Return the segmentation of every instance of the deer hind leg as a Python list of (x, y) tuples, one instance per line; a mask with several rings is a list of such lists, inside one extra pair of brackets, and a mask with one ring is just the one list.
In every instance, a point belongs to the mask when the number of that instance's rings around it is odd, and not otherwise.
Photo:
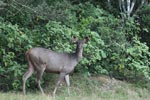
[(55, 99), (55, 96), (57, 89), (60, 84), (63, 79), (64, 81), (64, 78), (66, 74), (64, 73), (60, 73), (59, 79), (58, 80), (55, 86), (55, 88), (53, 92), (53, 96)]
[(70, 97), (70, 88), (69, 90), (70, 84), (69, 75), (66, 75), (65, 77), (66, 85), (67, 83), (68, 94)]
[(29, 63), (29, 67), (25, 74), (23, 76), (23, 93), (25, 96), (26, 92), (26, 85), (25, 87), (27, 79), (33, 74), (34, 69), (32, 65), (30, 64)]
[(38, 86), (38, 87), (43, 95), (44, 93), (44, 92), (41, 86), (40, 80), (41, 80), (44, 72), (46, 68), (46, 64), (42, 64), (44, 65), (41, 65), (41, 69), (37, 71), (36, 76), (36, 82)]

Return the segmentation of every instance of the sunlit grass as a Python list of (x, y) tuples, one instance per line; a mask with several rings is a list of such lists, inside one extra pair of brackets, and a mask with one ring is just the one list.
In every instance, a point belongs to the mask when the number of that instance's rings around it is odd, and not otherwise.
[(66, 86), (64, 82), (61, 87), (58, 90), (56, 94), (56, 98), (54, 99), (51, 94), (52, 94), (53, 89), (51, 88), (54, 88), (54, 85), (50, 84), (48, 87), (44, 88), (44, 90), (46, 94), (44, 95), (43, 95), (38, 91), (29, 92), (29, 90), (28, 89), (27, 95), (21, 95), (23, 94), (19, 91), (15, 92), (0, 93), (0, 100), (150, 100), (150, 91), (146, 88), (135, 87), (135, 85), (125, 82), (119, 81), (114, 79), (110, 79), (107, 77), (94, 77), (88, 78), (80, 75), (76, 75), (71, 77), (71, 84), (70, 91), (71, 89), (71, 94), (72, 95), (68, 96)]

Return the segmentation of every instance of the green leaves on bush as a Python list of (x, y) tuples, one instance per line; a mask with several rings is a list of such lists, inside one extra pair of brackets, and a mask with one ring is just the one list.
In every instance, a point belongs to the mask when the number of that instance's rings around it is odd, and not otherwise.
[[(88, 2), (80, 4), (70, 6), (70, 2), (66, 8), (67, 3), (65, 1), (61, 1), (65, 3), (58, 2), (59, 5), (55, 4), (54, 5), (46, 4), (47, 9), (57, 8), (53, 14), (53, 21), (43, 15), (40, 16), (34, 15), (30, 12), (27, 12), (20, 16), (20, 12), (10, 19), (8, 15), (6, 18), (0, 18), (0, 65), (0, 87), (7, 87), (3, 90), (16, 89), (21, 89), (22, 77), (24, 73), (27, 68), (27, 64), (24, 53), (29, 49), (33, 47), (42, 47), (50, 49), (59, 52), (74, 52), (75, 46), (71, 41), (72, 36), (77, 36), (79, 39), (83, 39), (85, 36), (89, 36), (89, 42), (85, 46), (83, 54), (84, 58), (82, 60), (75, 69), (75, 72), (81, 72), (86, 75), (97, 74), (108, 74), (118, 78), (125, 78), (129, 76), (136, 78), (132, 73), (137, 73), (147, 79), (150, 79), (150, 54), (149, 49), (147, 45), (141, 42), (136, 34), (140, 31), (139, 24), (131, 19), (127, 21), (122, 21), (121, 19), (117, 18), (103, 10), (99, 6), (95, 6)], [(32, 88), (34, 83), (34, 77), (26, 84)], [(62, 19), (61, 16), (56, 10), (60, 10), (63, 15)], [(48, 11), (42, 10), (44, 15)], [(67, 15), (63, 21), (63, 19), (65, 14)], [(51, 15), (49, 11), (47, 16)], [(66, 9), (61, 11), (60, 8)], [(58, 17), (54, 18), (55, 14)], [(31, 20), (25, 20), (29, 18)], [(9, 19), (8, 22), (5, 20)], [(14, 12), (14, 9), (11, 11)]]

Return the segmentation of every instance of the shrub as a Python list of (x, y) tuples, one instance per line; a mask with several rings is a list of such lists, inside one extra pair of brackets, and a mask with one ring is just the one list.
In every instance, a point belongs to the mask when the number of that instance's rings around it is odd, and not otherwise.
[[(42, 47), (50, 49), (55, 51), (62, 52), (74, 52), (75, 47), (70, 41), (72, 36), (76, 36), (80, 39), (82, 39), (86, 36), (89, 36), (89, 42), (85, 46), (83, 54), (84, 58), (82, 60), (77, 66), (77, 68), (75, 68), (75, 72), (79, 72), (87, 75), (98, 74), (108, 74), (118, 78), (123, 79), (129, 76), (135, 77), (135, 73), (137, 77), (138, 75), (143, 76), (148, 80), (150, 77), (150, 68), (149, 70), (150, 62), (150, 54), (149, 49), (146, 44), (142, 43), (139, 38), (136, 34), (140, 31), (139, 24), (131, 19), (124, 22), (120, 19), (116, 18), (112, 15), (102, 9), (98, 6), (94, 6), (94, 5), (88, 2), (82, 4), (72, 5), (72, 7), (66, 8), (65, 13), (67, 13), (65, 20), (59, 19), (49, 20), (42, 15), (42, 17), (45, 22), (40, 22), (37, 24), (33, 24), (33, 27), (31, 28), (25, 23), (22, 25), (20, 25), (22, 21), (25, 22), (26, 20), (23, 15), (22, 18), (15, 22), (15, 18), (19, 17), (18, 15), (10, 20), (6, 21), (8, 17), (6, 19), (0, 18), (0, 53), (0, 78), (1, 76), (0, 85), (3, 90), (17, 89), (21, 89), (22, 80), (22, 76), (27, 68), (27, 63), (24, 56), (25, 51), (33, 47)], [(33, 88), (34, 78), (31, 78), (26, 84), (31, 88)], [(66, 3), (62, 4), (59, 3), (62, 9)], [(36, 22), (39, 20), (33, 20)]]
[(31, 47), (30, 38), (23, 32), (21, 28), (18, 27), (18, 25), (13, 25), (10, 23), (0, 22), (0, 29), (1, 33), (0, 40), (0, 50), (1, 58), (0, 56), (2, 63), (1, 61), (0, 68), (0, 72), (4, 77), (1, 78), (1, 82), (2, 87), (6, 87), (6, 89), (12, 89), (12, 88), (16, 89), (20, 88), (21, 82), (20, 82), (24, 67), (22, 65), (24, 61), (24, 54), (25, 50), (29, 49)]

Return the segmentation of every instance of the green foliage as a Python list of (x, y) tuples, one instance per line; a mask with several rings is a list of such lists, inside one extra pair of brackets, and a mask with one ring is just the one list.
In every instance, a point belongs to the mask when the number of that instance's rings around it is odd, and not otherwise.
[[(2, 86), (6, 87), (6, 89), (10, 89), (15, 88), (13, 89), (18, 88), (16, 89), (20, 88), (21, 82), (20, 82), (23, 72), (23, 70), (22, 63), (18, 63), (24, 61), (24, 54), (25, 50), (29, 49), (30, 43), (29, 38), (25, 33), (20, 30), (23, 30), (19, 28), (18, 25), (13, 25), (10, 23), (8, 23), (0, 22), (0, 32), (1, 30), (0, 37), (0, 50), (1, 62), (2, 60), (0, 67), (0, 74), (6, 76), (1, 78), (2, 80), (1, 79)], [(4, 82), (7, 82), (5, 85)]]
[[(8, 12), (5, 13), (0, 19), (0, 68), (0, 87), (7, 87), (2, 90), (21, 89), (22, 77), (25, 72), (27, 68), (27, 63), (24, 56), (25, 51), (33, 47), (43, 47), (59, 52), (74, 52), (75, 46), (71, 42), (71, 37), (76, 35), (79, 39), (83, 39), (85, 36), (89, 36), (89, 42), (85, 46), (83, 54), (84, 58), (82, 60), (75, 69), (75, 72), (80, 72), (86, 75), (97, 74), (108, 74), (121, 79), (131, 76), (135, 78), (139, 76), (144, 76), (145, 79), (150, 79), (150, 54), (148, 46), (144, 43), (140, 42), (140, 38), (136, 35), (140, 30), (140, 24), (132, 19), (124, 21), (120, 19), (115, 17), (99, 7), (94, 5), (89, 2), (71, 5), (71, 2), (65, 1), (54, 1), (52, 2), (47, 0), (42, 2), (31, 5), (23, 5), (31, 8), (23, 7), (20, 12), (15, 13), (15, 16)], [(13, 8), (12, 5), (20, 9), (20, 6), (13, 1), (14, 2), (10, 2), (11, 6), (7, 8), (9, 11), (14, 12), (18, 11), (18, 9)], [(26, 85), (33, 89), (34, 83), (34, 78), (31, 78)], [(36, 14), (28, 9), (36, 10), (40, 14)], [(136, 75), (132, 74), (136, 72)]]
[(134, 37), (133, 40), (134, 43), (133, 43), (132, 47), (130, 47), (126, 50), (127, 54), (129, 54), (126, 61), (127, 61), (128, 65), (128, 69), (129, 68), (133, 70), (135, 70), (139, 72), (142, 72), (144, 76), (148, 79), (150, 79), (149, 75), (150, 76), (149, 70), (150, 72), (150, 66), (149, 68), (150, 62), (149, 64), (150, 60), (150, 55), (149, 48), (144, 44), (140, 42), (137, 38), (138, 37)]
[(149, 42), (150, 38), (149, 40), (150, 33), (149, 35), (150, 29), (150, 22), (149, 24), (150, 18), (150, 12), (149, 14), (150, 10), (150, 5), (146, 6), (144, 6), (138, 13), (137, 15), (139, 16), (138, 20), (140, 24), (141, 31), (139, 32), (139, 36), (143, 37), (141, 39), (141, 40), (147, 43), (148, 46), (150, 46), (150, 40)]

